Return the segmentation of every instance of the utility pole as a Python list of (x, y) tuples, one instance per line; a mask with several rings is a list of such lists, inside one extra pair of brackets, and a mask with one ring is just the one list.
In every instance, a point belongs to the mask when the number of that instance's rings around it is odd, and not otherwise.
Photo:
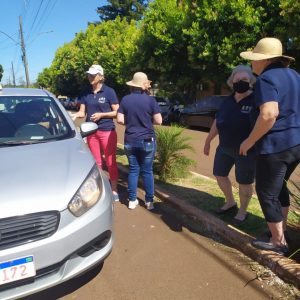
[(12, 72), (13, 82), (13, 86), (16, 87), (15, 75), (14, 70), (13, 62), (11, 62), (12, 66)]
[(28, 66), (26, 52), (24, 40), (22, 26), (22, 17), (20, 16), (19, 15), (20, 32), (21, 41), (22, 59), (24, 65), (25, 71), (26, 81), (26, 85), (28, 88), (30, 84), (29, 77)]

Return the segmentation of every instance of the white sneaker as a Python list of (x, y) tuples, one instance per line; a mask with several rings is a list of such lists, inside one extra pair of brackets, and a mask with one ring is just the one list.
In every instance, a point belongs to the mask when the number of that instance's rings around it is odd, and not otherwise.
[(149, 210), (153, 210), (154, 209), (154, 205), (153, 202), (146, 202), (146, 208)]
[(129, 201), (128, 208), (131, 209), (135, 209), (137, 205), (138, 206), (139, 205), (139, 201), (137, 199), (133, 201)]

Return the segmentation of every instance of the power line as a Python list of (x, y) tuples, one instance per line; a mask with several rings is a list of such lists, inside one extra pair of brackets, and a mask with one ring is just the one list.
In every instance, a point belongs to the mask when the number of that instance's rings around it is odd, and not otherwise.
[(34, 18), (34, 20), (32, 24), (30, 30), (29, 28), (29, 33), (31, 31), (35, 23), (37, 18), (42, 5), (44, 1), (45, 0), (41, 0), (38, 10)]

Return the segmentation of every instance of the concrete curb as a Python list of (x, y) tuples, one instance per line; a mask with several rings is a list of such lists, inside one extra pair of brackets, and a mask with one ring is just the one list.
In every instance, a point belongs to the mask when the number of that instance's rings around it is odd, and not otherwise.
[[(265, 251), (257, 249), (251, 246), (251, 242), (254, 238), (217, 218), (214, 216), (191, 205), (176, 195), (174, 195), (167, 191), (156, 183), (155, 190), (155, 195), (160, 199), (173, 205), (187, 215), (191, 216), (206, 229), (218, 236), (225, 241), (231, 244), (232, 246), (260, 264), (267, 267), (282, 279), (287, 282), (293, 284), (296, 288), (300, 289), (300, 265), (293, 260), (282, 256), (271, 251)], [(124, 174), (128, 174), (127, 168), (119, 165), (119, 171)]]

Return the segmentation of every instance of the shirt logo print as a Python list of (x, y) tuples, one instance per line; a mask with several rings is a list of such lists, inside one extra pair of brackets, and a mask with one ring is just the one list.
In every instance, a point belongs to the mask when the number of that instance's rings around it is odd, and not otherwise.
[(98, 102), (98, 103), (102, 103), (100, 104), (105, 103), (106, 99), (105, 97), (99, 97)]
[(241, 109), (241, 113), (248, 113), (246, 114), (250, 113), (251, 109), (252, 111), (252, 106), (243, 105)]

